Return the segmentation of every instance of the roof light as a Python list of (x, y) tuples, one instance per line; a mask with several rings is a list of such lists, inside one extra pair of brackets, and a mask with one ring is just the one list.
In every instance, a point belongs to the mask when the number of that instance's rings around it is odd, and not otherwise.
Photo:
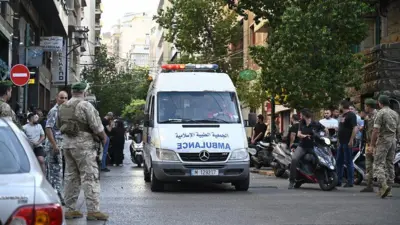
[(205, 69), (216, 70), (219, 68), (218, 65), (214, 64), (164, 64), (166, 65), (162, 65), (162, 69), (167, 70), (203, 70)]
[(185, 69), (185, 65), (183, 64), (164, 64), (166, 65), (162, 65), (162, 69), (171, 70), (180, 70)]

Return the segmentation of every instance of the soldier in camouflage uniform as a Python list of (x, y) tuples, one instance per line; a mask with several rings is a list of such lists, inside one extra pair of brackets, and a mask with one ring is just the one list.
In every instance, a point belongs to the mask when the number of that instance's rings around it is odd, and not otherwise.
[(379, 105), (381, 109), (377, 114), (374, 123), (374, 128), (372, 138), (372, 147), (375, 148), (374, 161), (374, 174), (377, 178), (379, 185), (380, 185), (379, 194), (383, 199), (390, 193), (391, 189), (391, 185), (393, 184), (395, 175), (394, 168), (394, 161), (396, 146), (396, 133), (399, 134), (400, 130), (400, 126), (399, 115), (393, 110), (389, 108), (390, 101), (388, 96), (381, 95), (378, 100)]
[(88, 85), (85, 83), (77, 83), (72, 86), (72, 98), (67, 102), (60, 106), (57, 122), (57, 126), (60, 130), (63, 136), (62, 142), (66, 166), (64, 181), (65, 204), (67, 211), (65, 214), (66, 219), (80, 218), (84, 215), (76, 209), (76, 204), (80, 192), (81, 184), (86, 198), (87, 214), (87, 220), (108, 220), (108, 215), (99, 211), (100, 199), (99, 166), (96, 159), (97, 155), (96, 149), (100, 144), (94, 138), (101, 139), (104, 145), (107, 139), (99, 114), (92, 104), (84, 100), (85, 95)]
[(58, 115), (58, 110), (59, 106), (68, 100), (68, 95), (64, 90), (58, 93), (56, 100), (56, 104), (49, 112), (47, 118), (45, 129), (46, 134), (47, 138), (45, 150), (46, 152), (46, 156), (45, 160), (47, 169), (46, 174), (47, 179), (49, 182), (57, 192), (63, 205), (65, 204), (64, 199), (62, 195), (62, 176), (63, 172), (62, 159), (62, 147), (61, 149), (62, 136), (59, 130), (56, 126), (56, 122)]
[(7, 102), (11, 99), (12, 89), (12, 82), (8, 81), (0, 81), (0, 117), (5, 117), (11, 119), (17, 126), (21, 127), (19, 121), (18, 121), (15, 113)]
[(365, 110), (368, 114), (365, 120), (365, 125), (364, 123), (365, 131), (365, 136), (366, 156), (366, 160), (367, 186), (360, 191), (363, 192), (374, 192), (373, 185), (373, 153), (374, 151), (371, 145), (371, 138), (373, 130), (374, 121), (377, 113), (376, 106), (377, 106), (377, 102), (375, 100), (371, 99), (367, 99), (365, 102)]

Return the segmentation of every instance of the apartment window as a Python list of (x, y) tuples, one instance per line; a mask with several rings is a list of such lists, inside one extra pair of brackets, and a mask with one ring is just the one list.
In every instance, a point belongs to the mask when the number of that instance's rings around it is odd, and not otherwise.
[[(43, 63), (46, 67), (47, 68), (50, 70), (51, 68), (51, 52), (44, 52), (43, 55)], [(45, 36), (45, 32), (43, 28), (40, 30), (40, 34), (42, 34), (39, 36)]]

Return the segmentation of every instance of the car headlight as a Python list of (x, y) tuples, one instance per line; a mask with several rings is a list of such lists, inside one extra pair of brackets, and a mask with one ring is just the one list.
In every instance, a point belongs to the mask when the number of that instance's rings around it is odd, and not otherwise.
[(156, 154), (159, 160), (164, 161), (179, 161), (179, 159), (175, 151), (163, 149), (156, 149)]
[(229, 160), (237, 161), (239, 160), (244, 161), (248, 159), (249, 159), (249, 154), (247, 150), (245, 149), (240, 149), (232, 151), (230, 156)]

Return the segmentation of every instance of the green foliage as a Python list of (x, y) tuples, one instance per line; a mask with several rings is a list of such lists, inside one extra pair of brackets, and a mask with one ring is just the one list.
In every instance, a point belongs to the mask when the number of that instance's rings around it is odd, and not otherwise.
[(178, 50), (192, 57), (198, 54), (204, 61), (215, 61), (222, 56), (226, 56), (228, 52), (228, 44), (237, 42), (240, 37), (240, 31), (236, 25), (237, 14), (233, 11), (224, 8), (227, 4), (222, 0), (171, 0), (172, 6), (166, 10), (160, 9), (158, 13), (154, 18), (160, 26), (169, 31), (164, 37), (167, 42), (174, 43)]
[[(242, 49), (231, 52), (228, 48), (230, 44), (237, 44), (243, 37), (243, 27), (237, 22), (238, 14), (228, 8), (225, 0), (171, 0), (172, 6), (165, 10), (159, 10), (158, 14), (153, 18), (160, 26), (169, 31), (164, 37), (167, 42), (174, 43), (180, 54), (180, 58), (173, 63), (209, 63), (218, 64), (222, 72), (228, 73), (236, 87), (242, 90), (249, 90), (250, 84), (239, 78), (239, 73), (243, 68), (243, 53)], [(239, 95), (240, 100), (246, 105), (250, 105), (257, 108), (263, 101), (262, 99), (255, 103), (255, 96), (250, 95), (250, 92), (241, 91)]]
[(135, 121), (142, 121), (144, 118), (144, 112), (145, 100), (139, 99), (133, 99), (130, 104), (126, 106), (122, 112), (122, 116), (125, 118), (131, 119)]
[(96, 97), (100, 101), (99, 106), (99, 111), (101, 115), (103, 115), (110, 111), (118, 115), (121, 114), (125, 106), (130, 104), (132, 99), (145, 99), (150, 82), (148, 79), (148, 69), (143, 68), (139, 68), (123, 71), (118, 71), (116, 67), (117, 60), (112, 57), (107, 57), (107, 51), (105, 46), (101, 46), (101, 49), (96, 54), (94, 61), (94, 67), (84, 69), (81, 74), (82, 78), (90, 84), (90, 90)]
[(348, 0), (344, 1), (330, 0), (240, 0), (238, 5), (234, 6), (237, 11), (242, 14), (247, 10), (253, 11), (258, 17), (268, 19), (271, 32), (269, 34), (269, 42), (267, 47), (259, 46), (251, 48), (251, 56), (262, 69), (262, 82), (266, 90), (275, 95), (286, 96), (286, 103), (293, 108), (306, 108), (316, 109), (328, 106), (336, 103), (346, 96), (345, 88), (360, 83), (361, 60), (352, 53), (351, 46), (359, 44), (367, 35), (367, 28), (363, 16), (372, 10), (364, 0)]

